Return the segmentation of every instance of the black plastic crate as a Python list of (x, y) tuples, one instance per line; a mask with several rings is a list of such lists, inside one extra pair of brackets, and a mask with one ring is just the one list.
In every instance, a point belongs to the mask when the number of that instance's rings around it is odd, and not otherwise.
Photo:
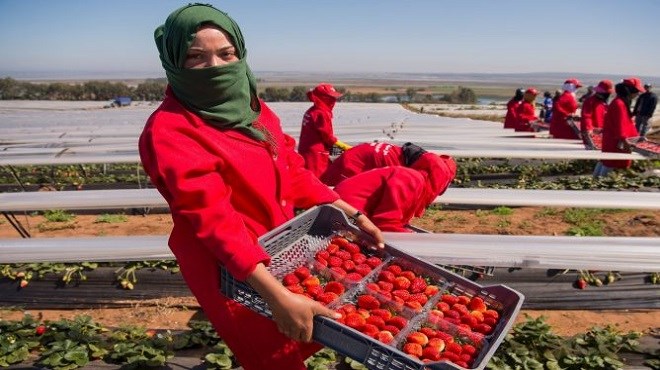
[[(318, 251), (325, 248), (332, 236), (339, 235), (367, 242), (374, 241), (370, 236), (352, 224), (341, 210), (329, 205), (324, 205), (309, 210), (261, 237), (259, 242), (271, 256), (271, 264), (268, 269), (278, 280), (299, 266), (310, 262)], [(387, 244), (382, 254), (384, 262), (383, 266), (392, 261), (404, 262), (419, 271), (432, 276), (443, 284), (440, 291), (482, 297), (493, 307), (498, 309), (500, 316), (498, 323), (491, 334), (485, 337), (471, 369), (483, 369), (514, 323), (524, 300), (523, 295), (503, 285), (487, 286), (483, 287), (461, 276), (407, 254)], [(393, 345), (387, 345), (358, 331), (327, 317), (317, 316), (314, 320), (313, 339), (318, 342), (373, 369), (386, 370), (465, 369), (449, 361), (432, 362), (425, 363), (407, 355), (398, 348), (401, 338)], [(271, 311), (261, 297), (248, 285), (235, 279), (221, 266), (221, 290), (223, 294), (267, 317), (271, 317)], [(409, 321), (409, 330), (428, 314), (429, 304)], [(346, 291), (343, 297), (343, 301), (358, 289), (363, 289), (367, 279), (373, 278), (373, 274), (365, 277), (364, 283)]]
[(653, 159), (657, 159), (660, 158), (660, 143), (648, 139), (643, 137), (632, 137), (625, 140), (630, 146), (632, 151)]

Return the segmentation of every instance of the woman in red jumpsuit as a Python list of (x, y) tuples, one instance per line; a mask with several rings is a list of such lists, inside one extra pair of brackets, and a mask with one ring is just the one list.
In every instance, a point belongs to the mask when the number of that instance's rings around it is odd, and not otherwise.
[(426, 208), (440, 195), (446, 190), (456, 175), (456, 164), (451, 157), (443, 155), (439, 156), (428, 152), (416, 162), (417, 166), (408, 167), (400, 166), (393, 166), (372, 169), (355, 175), (343, 181), (335, 187), (335, 191), (345, 200), (356, 207), (365, 214), (383, 231), (402, 232), (410, 231), (405, 227), (412, 218), (422, 216)]
[(518, 88), (515, 93), (514, 97), (511, 98), (507, 103), (507, 111), (505, 117), (504, 126), (505, 130), (507, 128), (515, 129), (517, 124), (516, 113), (516, 109), (521, 103), (523, 99), (524, 93), (524, 88)]
[[(303, 296), (291, 293), (265, 269), (271, 258), (258, 243), (258, 237), (294, 217), (294, 207), (305, 208), (329, 202), (355, 217), (357, 209), (340, 200), (337, 194), (304, 169), (302, 159), (294, 150), (296, 141), (282, 132), (278, 117), (264, 103), (256, 98), (256, 82), (245, 60), (246, 50), (240, 28), (230, 17), (209, 5), (191, 4), (174, 11), (155, 32), (155, 40), (168, 81), (166, 96), (160, 107), (150, 116), (139, 139), (139, 150), (142, 163), (152, 182), (168, 202), (174, 224), (168, 243), (177, 259), (184, 279), (218, 334), (228, 345), (244, 369), (306, 369), (303, 361), (321, 347), (311, 342), (314, 315), (336, 316), (333, 311)], [(249, 283), (264, 299), (274, 315), (271, 321), (221, 294), (219, 265), (223, 265), (237, 279)], [(357, 224), (382, 244), (380, 232), (365, 216), (357, 216)]]
[(427, 152), (423, 149), (415, 144), (409, 142), (400, 147), (384, 142), (376, 143), (363, 143), (355, 146), (346, 151), (333, 161), (325, 172), (321, 177), (322, 181), (329, 186), (335, 186), (342, 181), (357, 174), (371, 169), (389, 166), (409, 166), (417, 160), (422, 155)]
[(320, 178), (327, 168), (330, 163), (330, 152), (333, 146), (337, 146), (341, 149), (346, 150), (351, 147), (340, 141), (334, 136), (333, 125), (333, 109), (337, 101), (342, 95), (330, 84), (322, 83), (307, 93), (308, 99), (314, 104), (305, 113), (303, 117), (298, 147), (298, 151), (304, 159), (306, 168), (313, 172), (316, 176)]
[[(640, 79), (634, 77), (625, 79), (620, 83), (615, 86), (616, 97), (610, 104), (606, 113), (602, 133), (602, 152), (619, 153), (630, 153), (631, 151), (625, 139), (639, 135), (632, 119), (631, 106), (633, 100), (640, 93), (645, 91)], [(613, 169), (630, 168), (632, 160), (601, 160), (597, 165), (594, 171), (594, 177), (607, 176)]]
[(567, 79), (562, 87), (563, 91), (553, 106), (553, 112), (549, 132), (553, 138), (564, 139), (578, 139), (577, 135), (574, 129), (569, 126), (567, 119), (577, 111), (578, 105), (575, 96), (576, 90), (582, 86), (580, 82), (576, 79)]
[(603, 80), (593, 89), (593, 94), (584, 100), (581, 111), (581, 131), (583, 142), (588, 149), (596, 149), (594, 142), (594, 135), (600, 135), (604, 122), (604, 118), (607, 110), (609, 97), (613, 90), (613, 85), (611, 80)]
[(523, 132), (534, 132), (535, 130), (532, 126), (532, 122), (539, 120), (535, 112), (535, 99), (538, 94), (538, 90), (534, 88), (529, 88), (525, 91), (522, 103), (516, 108), (516, 119), (517, 123), (514, 131)]

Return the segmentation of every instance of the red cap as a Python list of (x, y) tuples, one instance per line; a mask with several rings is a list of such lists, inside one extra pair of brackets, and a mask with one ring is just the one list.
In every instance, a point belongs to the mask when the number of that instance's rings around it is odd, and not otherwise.
[(525, 92), (526, 93), (534, 95), (538, 95), (538, 90), (536, 88), (532, 87), (528, 88)]
[(579, 80), (574, 78), (573, 78), (566, 80), (565, 83), (569, 83), (575, 85), (576, 88), (578, 88), (583, 86)]
[(343, 95), (337, 91), (333, 86), (333, 85), (326, 83), (322, 83), (320, 84), (314, 88), (314, 92), (317, 94), (330, 96), (335, 98), (339, 98)]
[(603, 80), (598, 83), (598, 85), (593, 90), (597, 93), (605, 93), (609, 94), (613, 92), (613, 85), (612, 81), (608, 80)]
[(646, 90), (643, 86), (641, 81), (639, 78), (631, 77), (632, 78), (627, 78), (622, 80), (623, 83), (636, 89), (640, 92), (645, 92)]

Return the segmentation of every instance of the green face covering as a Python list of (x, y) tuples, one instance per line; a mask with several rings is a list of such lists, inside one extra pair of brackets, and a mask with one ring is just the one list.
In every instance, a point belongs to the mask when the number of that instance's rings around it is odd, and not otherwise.
[[(264, 133), (252, 125), (261, 112), (256, 93), (256, 80), (246, 62), (246, 51), (243, 37), (239, 27), (227, 14), (209, 5), (203, 4), (191, 4), (180, 8), (171, 13), (164, 24), (157, 28), (154, 35), (162, 65), (165, 69), (168, 82), (175, 96), (189, 109), (205, 119), (211, 124), (222, 129), (234, 129), (239, 130), (258, 140), (264, 140)], [(213, 24), (228, 33), (235, 47), (239, 61), (224, 65), (197, 69), (184, 69), (187, 52), (195, 37), (198, 29), (202, 24)]]

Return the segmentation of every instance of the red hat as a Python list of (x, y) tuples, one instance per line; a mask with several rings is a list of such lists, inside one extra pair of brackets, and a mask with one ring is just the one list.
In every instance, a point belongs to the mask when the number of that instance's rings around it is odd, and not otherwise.
[(342, 96), (342, 94), (336, 90), (333, 86), (333, 85), (326, 83), (322, 83), (317, 86), (314, 89), (315, 94), (326, 95), (331, 97), (338, 98)]
[(597, 93), (605, 93), (609, 94), (613, 92), (613, 85), (612, 81), (608, 80), (603, 80), (598, 83), (598, 85), (593, 90)]
[(641, 81), (639, 78), (631, 77), (632, 78), (627, 78), (622, 80), (623, 83), (636, 89), (640, 92), (645, 92), (646, 90), (643, 86)]
[(569, 79), (564, 82), (565, 84), (568, 83), (572, 84), (577, 88), (578, 88), (583, 86), (578, 79), (572, 78), (570, 79)]
[(538, 95), (538, 90), (536, 88), (532, 87), (529, 88), (524, 92), (532, 95)]

